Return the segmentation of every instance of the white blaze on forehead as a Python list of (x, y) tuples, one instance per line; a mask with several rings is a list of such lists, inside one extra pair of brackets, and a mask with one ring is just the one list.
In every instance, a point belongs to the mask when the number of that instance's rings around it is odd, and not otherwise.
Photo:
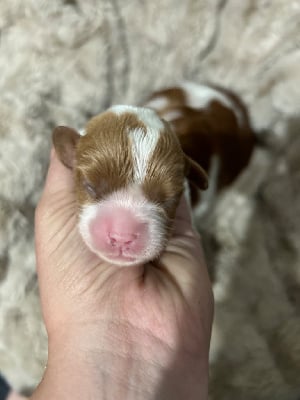
[(143, 122), (146, 127), (146, 132), (140, 128), (129, 131), (129, 137), (131, 141), (132, 147), (132, 151), (134, 162), (134, 177), (136, 182), (141, 182), (145, 179), (148, 163), (157, 145), (160, 136), (164, 128), (163, 124), (159, 117), (151, 110), (144, 108), (140, 108), (137, 117)]
[(144, 179), (146, 175), (147, 168), (149, 160), (157, 144), (160, 133), (159, 131), (153, 131), (150, 135), (148, 132), (146, 133), (141, 129), (135, 129), (129, 132), (129, 137), (131, 141), (132, 147), (132, 151), (134, 163), (134, 178), (136, 182), (141, 183)]
[(121, 115), (128, 112), (136, 114), (137, 107), (128, 105), (115, 105), (111, 107), (110, 107), (108, 111), (114, 112), (117, 115)]
[(204, 108), (208, 106), (212, 101), (216, 100), (220, 102), (225, 106), (232, 109), (234, 113), (235, 113), (239, 123), (242, 124), (243, 122), (243, 117), (240, 111), (233, 103), (230, 98), (218, 90), (206, 85), (203, 85), (190, 82), (183, 82), (180, 86), (184, 92), (186, 97), (186, 101), (188, 106), (194, 108)]
[(141, 183), (145, 179), (148, 163), (155, 149), (161, 134), (164, 128), (164, 124), (158, 116), (153, 110), (147, 108), (128, 106), (114, 106), (110, 109), (118, 115), (130, 112), (134, 114), (140, 122), (142, 122), (146, 129), (146, 133), (144, 127), (133, 129), (128, 132), (129, 138), (131, 142), (134, 165), (134, 178), (137, 183)]
[(109, 111), (113, 112), (117, 115), (119, 116), (125, 113), (131, 113), (135, 115), (146, 127), (147, 128), (159, 130), (163, 129), (164, 127), (163, 123), (156, 113), (156, 112), (148, 108), (143, 107), (139, 107), (127, 105), (115, 105), (110, 108)]

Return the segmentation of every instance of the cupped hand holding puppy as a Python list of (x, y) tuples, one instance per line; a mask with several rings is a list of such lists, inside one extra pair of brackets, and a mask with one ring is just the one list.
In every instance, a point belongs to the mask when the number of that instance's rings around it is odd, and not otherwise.
[(212, 292), (198, 236), (193, 230), (187, 206), (183, 198), (178, 208), (173, 234), (160, 260), (144, 265), (129, 267), (117, 267), (101, 260), (88, 250), (77, 230), (76, 207), (72, 172), (62, 165), (53, 151), (45, 187), (36, 212), (36, 257), (43, 314), (49, 338), (49, 357), (43, 380), (33, 395), (31, 399), (123, 399), (167, 399), (207, 399), (208, 373), (208, 355), (213, 309)]

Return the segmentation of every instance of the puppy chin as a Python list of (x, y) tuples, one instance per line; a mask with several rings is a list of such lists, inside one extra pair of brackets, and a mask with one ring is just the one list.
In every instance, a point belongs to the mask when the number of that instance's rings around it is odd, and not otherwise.
[(154, 253), (150, 254), (138, 255), (120, 255), (106, 254), (100, 251), (93, 246), (93, 244), (83, 238), (84, 241), (88, 248), (102, 260), (110, 264), (120, 267), (132, 267), (145, 264), (158, 258), (162, 252), (164, 247), (163, 245)]

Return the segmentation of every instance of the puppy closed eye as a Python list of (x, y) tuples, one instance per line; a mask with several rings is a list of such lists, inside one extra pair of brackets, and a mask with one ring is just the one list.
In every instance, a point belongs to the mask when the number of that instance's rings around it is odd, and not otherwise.
[(106, 180), (100, 179), (98, 183), (96, 184), (92, 183), (88, 180), (85, 177), (82, 182), (83, 182), (83, 187), (87, 194), (93, 199), (98, 199), (106, 195), (109, 190), (110, 186)]
[(171, 205), (172, 205), (173, 199), (173, 197), (168, 197), (168, 198), (164, 196), (164, 197), (161, 198), (158, 202), (158, 204), (162, 205), (160, 206), (165, 206), (167, 207)]
[(178, 203), (178, 201), (180, 197), (179, 193), (178, 196), (172, 196), (161, 198), (158, 202), (156, 199), (155, 203), (159, 206), (160, 206), (162, 211), (168, 216), (174, 215), (173, 214), (174, 212)]
[(177, 194), (179, 195), (175, 197), (176, 196), (170, 197), (164, 200), (163, 205), (167, 210), (169, 210), (176, 206), (178, 202), (179, 197), (180, 199), (181, 194)]
[(85, 191), (86, 191), (89, 196), (95, 199), (97, 198), (97, 193), (96, 189), (91, 183), (86, 180), (84, 180), (83, 183), (83, 187)]

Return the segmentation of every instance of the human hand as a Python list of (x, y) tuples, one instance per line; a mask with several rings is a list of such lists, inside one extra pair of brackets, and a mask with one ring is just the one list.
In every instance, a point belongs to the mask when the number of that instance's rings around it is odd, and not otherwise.
[(0, 374), (0, 397), (1, 399), (12, 400), (26, 400), (26, 398), (22, 396), (13, 390), (2, 376)]
[(22, 396), (17, 393), (13, 391), (11, 392), (10, 392), (6, 400), (26, 400), (27, 398)]
[(162, 399), (203, 399), (207, 397), (208, 366), (208, 355), (213, 309), (212, 292), (198, 234), (194, 232), (185, 200), (181, 200), (177, 212), (173, 234), (160, 260), (143, 265), (124, 268), (117, 267), (101, 260), (87, 248), (77, 230), (76, 205), (72, 172), (64, 167), (52, 150), (51, 160), (44, 191), (36, 211), (36, 253), (42, 308), (49, 339), (49, 359), (43, 380), (31, 399), (49, 398), (64, 399)]

